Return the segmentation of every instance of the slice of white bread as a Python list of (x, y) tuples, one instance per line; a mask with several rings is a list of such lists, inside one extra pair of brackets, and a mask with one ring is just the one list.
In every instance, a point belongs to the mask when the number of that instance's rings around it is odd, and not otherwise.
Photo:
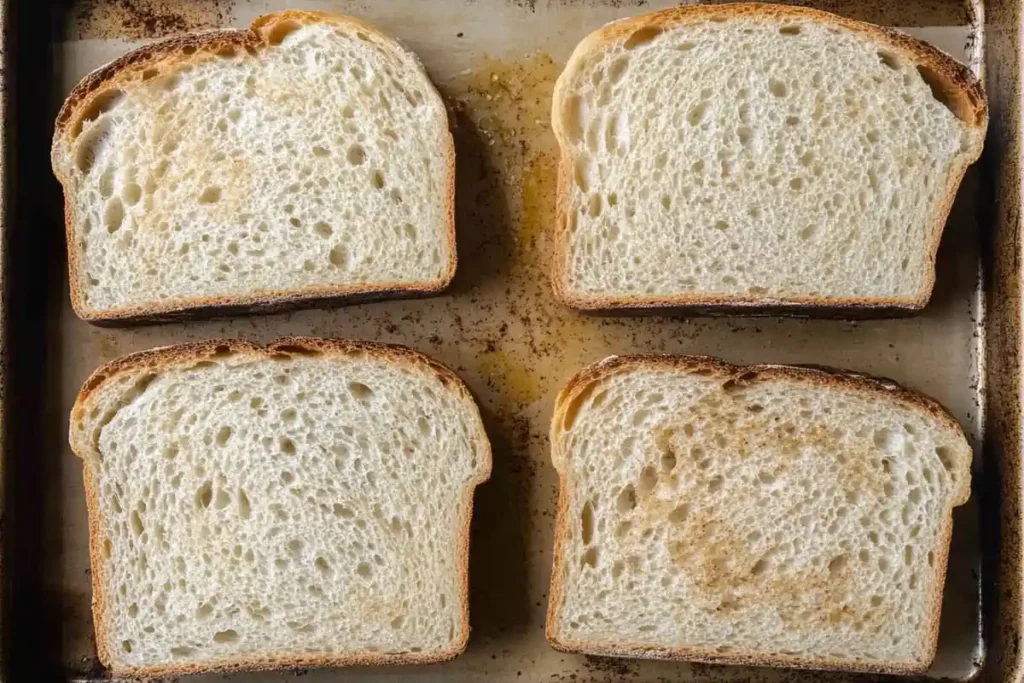
[(956, 190), (968, 166), (979, 157), (988, 120), (983, 87), (967, 68), (935, 48), (896, 31), (805, 8), (739, 3), (679, 7), (613, 23), (591, 34), (578, 45), (555, 87), (551, 122), (561, 148), (553, 284), (557, 297), (580, 309), (651, 308), (808, 308), (917, 309), (925, 305), (933, 288), (936, 251)]
[(469, 633), (467, 574), (473, 491), (491, 472), (490, 446), (476, 405), (464, 384), (451, 370), (408, 348), (373, 343), (298, 338), (281, 340), (263, 348), (242, 341), (194, 343), (133, 354), (100, 368), (86, 381), (72, 411), (70, 437), (73, 450), (83, 459), (89, 519), (96, 643), (100, 659), (115, 675), (166, 676), (202, 671), (427, 662), (451, 659), (464, 650)]
[(454, 220), (454, 149), (445, 106), (416, 56), (393, 39), (356, 19), (315, 12), (287, 11), (258, 18), (249, 29), (188, 35), (145, 46), (88, 75), (71, 93), (57, 118), (51, 164), (64, 189), (72, 303), (80, 317), (93, 321), (165, 317), (193, 309), (268, 309), (306, 302), (437, 292), (448, 285), (456, 268)]
[(621, 656), (887, 672), (923, 671), (934, 658), (954, 508), (969, 498), (972, 452), (958, 423), (935, 401), (886, 381), (837, 371), (774, 365), (739, 367), (708, 357), (635, 356), (611, 357), (582, 371), (558, 394), (551, 431), (552, 457), (561, 482), (547, 629), (548, 640), (559, 650)]

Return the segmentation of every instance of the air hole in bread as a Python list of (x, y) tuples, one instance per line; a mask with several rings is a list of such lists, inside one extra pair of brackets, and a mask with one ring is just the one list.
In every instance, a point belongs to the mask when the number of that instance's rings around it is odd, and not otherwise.
[(176, 138), (168, 138), (161, 147), (161, 151), (164, 155), (168, 155), (174, 152), (178, 148), (180, 141)]
[(895, 70), (900, 70), (901, 66), (900, 61), (897, 55), (891, 52), (884, 50), (879, 50), (877, 55), (882, 64), (883, 64), (890, 69)]
[[(948, 447), (940, 446), (935, 449), (935, 452), (944, 468), (952, 474), (954, 474), (952, 451)], [(926, 469), (923, 474), (924, 474), (926, 481), (930, 481), (931, 475), (931, 470)]]
[(296, 448), (294, 442), (290, 438), (284, 437), (279, 438), (279, 451), (284, 454), (290, 456), (296, 455)]
[(836, 556), (829, 562), (828, 569), (829, 572), (834, 574), (839, 572), (846, 568), (849, 559), (847, 554), (841, 554)]
[(107, 202), (104, 212), (104, 224), (109, 234), (119, 230), (122, 226), (125, 216), (123, 204), (119, 198), (115, 197)]
[(370, 178), (371, 184), (374, 188), (379, 190), (384, 188), (385, 184), (385, 180), (383, 172), (379, 170), (374, 170), (371, 174)]
[(690, 512), (690, 505), (686, 503), (682, 503), (676, 507), (669, 513), (668, 518), (669, 521), (674, 524), (681, 524), (686, 520)]
[(562, 127), (571, 142), (578, 143), (583, 139), (583, 110), (581, 98), (577, 95), (566, 99), (561, 111), (561, 121)]
[(231, 438), (234, 430), (229, 426), (222, 426), (218, 431), (215, 438), (215, 443), (219, 446), (224, 446)]
[(362, 165), (365, 161), (366, 157), (366, 153), (363, 147), (358, 144), (354, 144), (347, 149), (346, 158), (351, 165)]
[(970, 105), (959, 101), (956, 96), (957, 90), (947, 79), (929, 66), (918, 65), (917, 70), (924, 82), (928, 85), (934, 98), (951, 112), (957, 118), (965, 123), (972, 124), (976, 123), (970, 117)]
[(633, 510), (636, 506), (636, 495), (634, 487), (631, 485), (626, 485), (620, 492), (616, 501), (616, 509), (621, 513), (626, 513)]
[(675, 453), (671, 449), (671, 445), (667, 444), (661, 456), (660, 462), (662, 469), (666, 474), (672, 472), (676, 466), (677, 460)]
[(229, 505), (231, 501), (231, 496), (227, 491), (220, 489), (215, 496), (214, 505), (216, 509), (223, 509)]
[(611, 82), (615, 83), (619, 81), (625, 73), (628, 68), (630, 60), (628, 56), (622, 56), (615, 59), (608, 68), (608, 76)]
[(217, 643), (227, 643), (236, 642), (239, 636), (237, 632), (232, 629), (216, 632), (213, 637), (213, 641)]
[(648, 44), (661, 35), (664, 29), (656, 26), (648, 26), (640, 29), (634, 32), (624, 41), (623, 46), (626, 50), (631, 50), (644, 45)]
[(336, 245), (329, 253), (329, 260), (332, 266), (339, 267), (346, 267), (348, 262), (348, 253), (344, 246), (340, 245)]
[(695, 126), (699, 125), (703, 120), (707, 111), (708, 103), (704, 101), (698, 102), (698, 104), (691, 108), (687, 114), (687, 121), (690, 125)]
[(134, 206), (141, 199), (142, 189), (138, 184), (131, 182), (124, 184), (121, 190), (121, 195), (123, 202), (129, 206)]
[(357, 400), (365, 402), (369, 400), (374, 394), (372, 388), (360, 382), (350, 382), (348, 385), (348, 391)]
[(589, 545), (593, 539), (594, 529), (594, 515), (592, 502), (589, 499), (584, 505), (582, 509), (580, 522), (581, 526), (581, 534), (584, 545)]
[(359, 576), (367, 579), (372, 576), (372, 568), (370, 564), (366, 562), (360, 562), (357, 567), (356, 572)]
[(79, 140), (75, 150), (74, 162), (77, 170), (84, 174), (89, 173), (95, 163), (108, 139), (109, 127), (108, 122), (104, 120), (91, 127), (87, 133)]
[(284, 41), (287, 36), (301, 28), (301, 23), (291, 20), (286, 20), (275, 23), (266, 34), (265, 38), (268, 44), (274, 46), (280, 45)]
[(802, 30), (800, 26), (796, 25), (788, 25), (780, 27), (779, 32), (781, 35), (788, 36), (795, 36), (800, 35)]
[(592, 172), (590, 156), (584, 154), (579, 156), (576, 160), (574, 166), (574, 178), (577, 185), (582, 192), (588, 192), (590, 188)]
[(179, 73), (172, 73), (165, 78), (160, 85), (164, 90), (171, 91), (175, 90), (181, 82), (181, 78)]
[(243, 519), (249, 519), (251, 512), (251, 507), (249, 499), (244, 489), (238, 489), (237, 495), (238, 511), (239, 516)]
[(207, 509), (211, 504), (213, 495), (212, 492), (212, 483), (208, 481), (202, 484), (196, 492), (194, 499), (196, 508)]
[(774, 78), (770, 78), (768, 84), (769, 90), (774, 97), (783, 98), (788, 95), (788, 86), (782, 81)]
[(591, 547), (583, 554), (583, 564), (591, 567), (592, 568), (596, 568), (598, 564), (599, 555), (597, 547)]
[(105, 114), (113, 110), (122, 100), (125, 92), (117, 88), (96, 94), (89, 103), (83, 110), (72, 131), (72, 139), (77, 138), (84, 128), (85, 124), (95, 121)]

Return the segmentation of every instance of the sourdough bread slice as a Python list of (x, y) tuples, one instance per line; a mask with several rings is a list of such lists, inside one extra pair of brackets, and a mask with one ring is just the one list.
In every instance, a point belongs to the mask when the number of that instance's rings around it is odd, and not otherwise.
[(958, 423), (933, 400), (883, 380), (818, 369), (770, 365), (739, 367), (708, 357), (611, 357), (580, 372), (558, 395), (551, 431), (552, 456), (561, 484), (546, 636), (557, 650), (608, 655), (899, 673), (923, 671), (934, 658), (954, 508), (969, 498), (971, 450)]
[(450, 283), (456, 268), (454, 220), (454, 149), (445, 106), (416, 56), (390, 37), (356, 19), (315, 12), (287, 11), (256, 19), (251, 28), (188, 35), (145, 46), (90, 74), (71, 92), (58, 117), (52, 148), (52, 166), (64, 188), (72, 302), (78, 315), (93, 322), (166, 317), (196, 309), (280, 308), (303, 302), (438, 292)]
[(426, 662), (450, 659), (464, 650), (469, 635), (467, 580), (469, 532), (474, 487), (488, 478), (492, 459), (477, 407), (464, 384), (451, 371), (409, 348), (372, 343), (296, 338), (260, 347), (241, 341), (196, 343), (133, 354), (100, 368), (86, 381), (71, 413), (71, 448), (83, 459), (89, 519), (96, 642), (100, 660), (117, 675), (162, 676), (204, 671)]
[(980, 155), (988, 121), (982, 86), (966, 67), (931, 46), (896, 31), (805, 8), (741, 3), (678, 7), (613, 23), (591, 34), (578, 45), (555, 87), (551, 122), (561, 148), (553, 283), (557, 297), (580, 309), (653, 308), (808, 308), (918, 309), (925, 305), (933, 288), (936, 251), (956, 190), (968, 166)]

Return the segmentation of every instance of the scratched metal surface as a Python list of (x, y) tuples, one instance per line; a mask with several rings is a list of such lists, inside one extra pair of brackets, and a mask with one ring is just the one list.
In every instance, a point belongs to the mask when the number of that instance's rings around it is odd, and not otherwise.
[[(182, 31), (246, 25), (257, 15), (286, 7), (306, 7), (356, 15), (378, 24), (416, 50), (456, 114), (458, 271), (452, 290), (434, 299), (378, 303), (328, 310), (124, 329), (95, 328), (76, 319), (65, 294), (50, 315), (44, 359), (53, 382), (51, 429), (65, 435), (68, 411), (84, 378), (99, 364), (132, 351), (191, 340), (230, 336), (262, 341), (293, 334), (351, 337), (409, 344), (451, 366), (467, 381), (480, 403), (494, 448), (494, 476), (477, 491), (471, 544), (471, 642), (465, 655), (447, 665), (309, 672), (307, 680), (621, 680), (860, 680), (864, 677), (581, 657), (556, 653), (543, 638), (557, 482), (548, 454), (547, 430), (553, 398), (564, 381), (584, 365), (615, 352), (713, 353), (733, 361), (827, 364), (889, 377), (937, 398), (960, 420), (976, 450), (976, 474), (980, 475), (985, 421), (985, 290), (978, 216), (981, 174), (973, 168), (961, 188), (941, 246), (934, 299), (921, 315), (905, 319), (856, 322), (762, 318), (683, 319), (590, 317), (556, 305), (548, 287), (549, 230), (553, 221), (555, 143), (548, 124), (551, 88), (561, 66), (579, 39), (605, 22), (672, 3), (637, 0), (419, 0), (293, 2), (270, 0), (136, 0), (92, 0), (54, 10), (63, 36), (53, 45), (56, 73), (50, 116), (76, 81), (92, 69), (143, 42)], [(95, 656), (90, 605), (88, 531), (79, 463), (61, 438), (58, 451), (44, 454), (56, 478), (42, 502), (48, 530), (44, 586), (60, 615), (60, 655), (69, 678), (103, 678)], [(963, 679), (977, 673), (986, 652), (980, 634), (981, 516), (977, 494), (957, 511), (935, 676)], [(979, 9), (953, 0), (823, 0), (811, 4), (862, 19), (900, 26), (982, 69), (985, 56)], [(290, 674), (239, 675), (245, 681), (280, 681)], [(66, 278), (66, 265), (59, 255), (49, 267)], [(50, 220), (59, 227), (59, 202)]]

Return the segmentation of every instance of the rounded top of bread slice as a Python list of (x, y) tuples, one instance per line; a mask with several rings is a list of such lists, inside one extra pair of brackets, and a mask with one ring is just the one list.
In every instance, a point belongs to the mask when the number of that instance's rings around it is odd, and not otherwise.
[(53, 171), (64, 187), (72, 302), (78, 316), (91, 321), (116, 321), (178, 315), (192, 309), (257, 308), (378, 293), (439, 292), (451, 282), (456, 264), (454, 221), (454, 149), (445, 106), (417, 56), (392, 37), (358, 19), (321, 12), (290, 10), (259, 17), (250, 28), (189, 34), (145, 45), (90, 73), (71, 91), (57, 118), (51, 151)]
[(676, 7), (608, 24), (580, 41), (555, 87), (551, 122), (561, 148), (553, 288), (563, 302), (581, 309), (708, 307), (815, 309), (827, 308), (919, 309), (928, 301), (934, 282), (934, 260), (948, 213), (965, 170), (980, 155), (989, 118), (983, 86), (968, 68), (932, 46), (900, 32), (808, 8), (752, 3)]

